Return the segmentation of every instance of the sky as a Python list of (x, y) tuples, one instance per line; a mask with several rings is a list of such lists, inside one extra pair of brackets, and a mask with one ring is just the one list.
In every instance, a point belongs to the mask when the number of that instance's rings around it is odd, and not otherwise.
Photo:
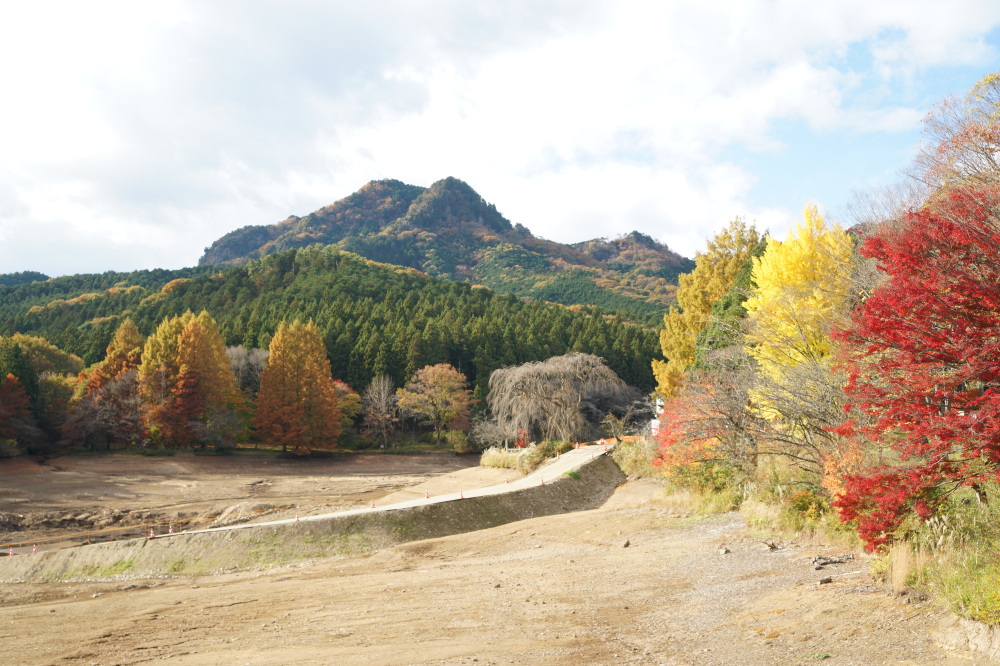
[(689, 257), (737, 214), (780, 237), (811, 202), (839, 220), (853, 192), (898, 181), (920, 142), (922, 118), (946, 95), (964, 95), (977, 80), (1000, 68), (1000, 4), (992, 0), (795, 2), (782, 0), (713, 1), (549, 0), (258, 1), (56, 2), (6, 3), (0, 37), (0, 273), (34, 270), (54, 275), (192, 266), (215, 239), (241, 226), (273, 223), (335, 202), (374, 179), (394, 178), (423, 187), (451, 175), (467, 182), (512, 221), (545, 238), (567, 243), (641, 230)]

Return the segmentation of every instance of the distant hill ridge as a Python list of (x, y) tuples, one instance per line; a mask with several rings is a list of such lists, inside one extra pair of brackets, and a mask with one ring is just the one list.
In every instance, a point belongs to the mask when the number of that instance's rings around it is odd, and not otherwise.
[(635, 231), (614, 239), (597, 239), (569, 245), (536, 237), (521, 224), (513, 224), (465, 182), (450, 176), (425, 188), (393, 180), (373, 180), (354, 193), (304, 217), (292, 216), (273, 225), (244, 227), (223, 236), (207, 248), (198, 265), (238, 265), (275, 252), (317, 244), (334, 245), (372, 260), (414, 268), (434, 276), (482, 284), (496, 290), (569, 305), (588, 304), (650, 318), (655, 317), (675, 301), (677, 275), (692, 270), (695, 264), (650, 237)]

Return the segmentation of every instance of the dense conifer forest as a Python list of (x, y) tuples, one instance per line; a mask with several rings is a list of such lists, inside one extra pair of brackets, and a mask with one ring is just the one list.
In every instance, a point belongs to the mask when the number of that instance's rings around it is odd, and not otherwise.
[(150, 335), (162, 319), (205, 308), (215, 319), (226, 344), (266, 348), (282, 320), (312, 320), (321, 331), (334, 377), (361, 388), (384, 371), (400, 386), (418, 369), (430, 364), (448, 363), (466, 374), (478, 400), (484, 400), (490, 373), (497, 368), (575, 351), (591, 353), (606, 358), (611, 368), (626, 382), (649, 392), (655, 387), (649, 360), (657, 354), (657, 331), (610, 316), (595, 307), (558, 305), (522, 299), (465, 283), (437, 279), (408, 268), (378, 264), (331, 246), (281, 251), (236, 267), (202, 266), (194, 268), (67, 276), (13, 287), (0, 287), (0, 337), (18, 333), (42, 337), (65, 351), (78, 355), (89, 365), (100, 361), (120, 322), (129, 316), (144, 337)]

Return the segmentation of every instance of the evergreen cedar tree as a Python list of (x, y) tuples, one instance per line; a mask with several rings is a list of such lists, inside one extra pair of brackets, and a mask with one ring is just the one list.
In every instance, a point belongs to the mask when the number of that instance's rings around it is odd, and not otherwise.
[(423, 368), (417, 371), (405, 387), (397, 390), (398, 406), (405, 411), (413, 413), (434, 425), (437, 445), (441, 444), (441, 432), (454, 422), (464, 421), (468, 416), (473, 400), (471, 392), (466, 388), (467, 384), (466, 377), (448, 364), (439, 364)]
[(12, 338), (2, 338), (0, 342), (0, 377), (11, 375), (17, 378), (19, 384), (26, 394), (33, 410), (38, 406), (39, 391), (38, 374), (34, 367), (18, 342)]
[(834, 503), (844, 521), (855, 521), (858, 533), (872, 550), (883, 546), (911, 514), (927, 520), (956, 488), (1000, 480), (1000, 263), (1000, 196), (996, 188), (975, 187), (947, 190), (925, 207), (904, 217), (901, 228), (867, 238), (861, 253), (874, 259), (889, 278), (854, 313), (852, 326), (841, 335), (849, 346), (847, 393), (853, 405), (868, 417), (864, 424), (850, 420), (837, 431), (844, 437), (864, 437), (873, 442), (886, 442), (898, 452), (900, 462), (845, 478), (845, 490)]
[(270, 343), (268, 363), (261, 376), (261, 382), (253, 424), (258, 436), (264, 441), (281, 444), (283, 451), (291, 450), (299, 454), (315, 450), (332, 450), (336, 447), (341, 428), (341, 414), (338, 408), (337, 393), (320, 332), (313, 322), (306, 324), (297, 321), (287, 326), (283, 321)]
[(761, 239), (754, 226), (747, 226), (743, 218), (736, 218), (709, 242), (707, 252), (696, 254), (696, 265), (692, 273), (680, 275), (677, 296), (679, 309), (672, 307), (664, 317), (664, 326), (659, 335), (660, 348), (666, 361), (652, 360), (652, 367), (657, 383), (657, 391), (665, 398), (675, 395), (682, 384), (686, 372), (696, 361), (696, 337), (709, 323), (712, 304), (729, 291), (739, 270)]

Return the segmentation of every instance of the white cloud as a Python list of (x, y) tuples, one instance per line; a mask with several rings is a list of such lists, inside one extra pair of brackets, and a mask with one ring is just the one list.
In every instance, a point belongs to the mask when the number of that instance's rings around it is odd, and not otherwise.
[[(733, 149), (794, 159), (812, 149), (783, 137), (785, 123), (802, 122), (813, 134), (913, 132), (924, 112), (905, 91), (922, 88), (922, 74), (936, 67), (968, 67), (979, 77), (996, 59), (987, 33), (1000, 22), (1000, 7), (991, 2), (955, 3), (946, 12), (932, 2), (802, 4), (797, 2), (459, 2), (328, 3), (303, 1), (291, 3), (22, 3), (0, 27), (0, 82), (12, 102), (0, 109), (0, 271), (36, 269), (53, 273), (192, 264), (210, 241), (239, 226), (272, 222), (328, 204), (373, 178), (392, 177), (423, 185), (450, 174), (465, 179), (510, 218), (547, 237), (568, 242), (640, 229), (691, 255), (713, 230), (738, 213), (773, 228), (798, 217), (803, 201), (758, 201), (754, 195), (770, 176), (731, 156)], [(874, 175), (891, 169), (878, 154), (857, 158)]]

